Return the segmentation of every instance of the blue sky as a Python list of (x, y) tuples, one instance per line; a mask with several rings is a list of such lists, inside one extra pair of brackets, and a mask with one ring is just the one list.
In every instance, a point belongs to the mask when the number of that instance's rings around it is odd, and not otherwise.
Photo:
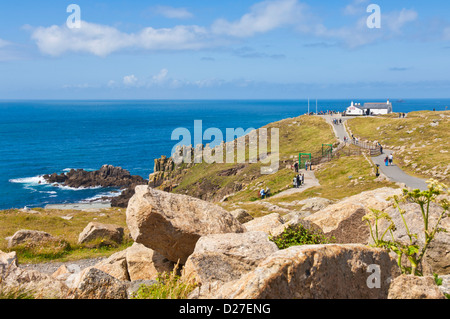
[[(450, 98), (450, 1), (384, 0), (370, 0), (308, 1), (304, 0), (232, 1), (221, 0), (159, 1), (36, 0), (22, 1), (18, 0), (0, 3), (0, 99), (249, 99), (402, 98)], [(366, 21), (371, 14), (366, 8), (371, 4), (377, 4), (381, 11), (381, 28), (369, 28)], [(66, 10), (71, 3), (80, 7), (81, 28), (69, 28), (66, 22), (71, 13)]]

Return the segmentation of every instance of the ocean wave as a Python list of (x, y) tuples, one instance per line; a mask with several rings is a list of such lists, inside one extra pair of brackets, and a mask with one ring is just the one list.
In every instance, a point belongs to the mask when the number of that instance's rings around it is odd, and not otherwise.
[(48, 183), (43, 176), (44, 175), (38, 175), (38, 176), (22, 178), (12, 179), (9, 180), (9, 182), (14, 183), (26, 184), (31, 185), (44, 185), (48, 184)]
[(79, 191), (86, 190), (92, 190), (104, 188), (102, 186), (86, 187), (81, 187), (77, 188), (68, 186), (55, 183), (50, 186), (56, 187), (63, 190)]
[(121, 194), (120, 190), (119, 192), (110, 191), (112, 192), (107, 192), (101, 193), (89, 198), (87, 198), (79, 202), (80, 203), (86, 203), (98, 201), (108, 201), (101, 198), (106, 197), (110, 198), (113, 197), (117, 197), (121, 195)]

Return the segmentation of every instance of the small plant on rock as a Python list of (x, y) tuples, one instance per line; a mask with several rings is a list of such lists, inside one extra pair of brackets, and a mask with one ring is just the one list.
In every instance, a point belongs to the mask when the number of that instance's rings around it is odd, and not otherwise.
[[(370, 233), (376, 247), (382, 247), (387, 249), (396, 253), (398, 257), (398, 264), (404, 274), (421, 275), (420, 271), (425, 254), (431, 242), (439, 232), (447, 232), (445, 228), (440, 227), (441, 221), (449, 216), (448, 210), (450, 205), (447, 198), (438, 199), (438, 195), (448, 195), (448, 186), (433, 179), (427, 181), (428, 185), (428, 189), (424, 191), (417, 189), (411, 191), (404, 189), (401, 196), (396, 195), (390, 198), (399, 212), (406, 230), (408, 242), (402, 242), (394, 238), (394, 233), (396, 226), (393, 222), (391, 217), (387, 213), (372, 209), (370, 213), (363, 217), (370, 229)], [(420, 209), (424, 227), (424, 241), (421, 245), (418, 241), (419, 235), (411, 232), (404, 216), (406, 211), (400, 207), (400, 204), (406, 202), (418, 204)], [(443, 210), (439, 215), (434, 226), (430, 226), (430, 204), (434, 202), (438, 204)], [(379, 234), (378, 221), (383, 219), (391, 223), (384, 231), (381, 236)], [(409, 267), (402, 264), (402, 257), (406, 257), (409, 263)], [(385, 235), (389, 232), (391, 236), (391, 240), (385, 240)]]

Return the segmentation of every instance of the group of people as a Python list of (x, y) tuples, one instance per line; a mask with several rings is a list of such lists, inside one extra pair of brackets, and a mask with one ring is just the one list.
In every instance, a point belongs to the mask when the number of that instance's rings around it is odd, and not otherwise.
[(299, 188), (300, 186), (304, 184), (305, 179), (304, 174), (297, 174), (293, 179), (293, 187), (295, 188)]
[(334, 125), (338, 125), (342, 124), (342, 119), (338, 118), (340, 119), (333, 119), (333, 121)]

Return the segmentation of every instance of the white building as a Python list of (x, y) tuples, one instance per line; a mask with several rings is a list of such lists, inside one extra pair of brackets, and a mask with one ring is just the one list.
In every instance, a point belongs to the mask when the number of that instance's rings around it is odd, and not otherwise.
[(392, 113), (392, 104), (388, 99), (386, 103), (364, 103), (364, 106), (359, 103), (355, 103), (352, 101), (350, 106), (346, 109), (345, 114), (348, 115), (379, 115), (388, 114)]

